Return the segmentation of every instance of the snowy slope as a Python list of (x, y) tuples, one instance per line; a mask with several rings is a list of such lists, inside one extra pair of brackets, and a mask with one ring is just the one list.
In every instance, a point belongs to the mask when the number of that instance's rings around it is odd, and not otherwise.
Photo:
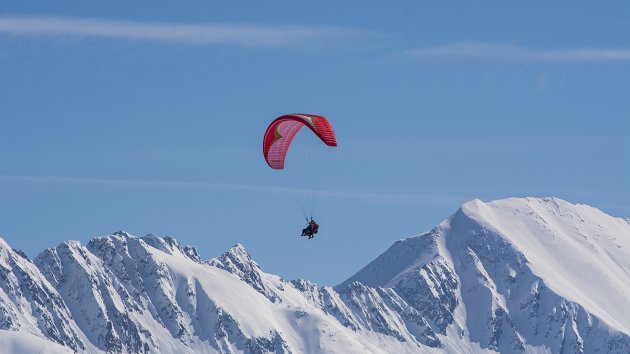
[(0, 344), (10, 352), (41, 351), (42, 343), (50, 343), (49, 352), (71, 351), (125, 353), (157, 352), (332, 353), (529, 352), (533, 353), (630, 352), (630, 223), (587, 206), (570, 204), (559, 199), (505, 199), (492, 202), (470, 201), (430, 232), (399, 241), (351, 278), (332, 289), (303, 280), (288, 281), (263, 271), (240, 243), (220, 256), (203, 262), (195, 249), (169, 237), (137, 237), (121, 231), (109, 236), (93, 238), (86, 246), (71, 240), (41, 253), (33, 262), (0, 240)]
[(410, 303), (423, 310), (423, 314), (440, 334), (446, 334), (445, 328), (453, 328), (483, 347), (503, 352), (547, 350), (554, 352), (630, 352), (630, 223), (626, 220), (609, 216), (589, 206), (572, 204), (555, 198), (514, 198), (486, 203), (476, 200), (466, 203), (452, 216), (429, 233), (396, 242), (392, 247), (340, 286), (356, 281), (375, 287), (379, 286), (392, 288)]
[(71, 349), (60, 345), (51, 341), (43, 339), (37, 336), (23, 332), (11, 331), (6, 331), (0, 330), (0, 347), (3, 353), (27, 353), (50, 354), (70, 354), (74, 352)]
[(30, 334), (65, 346), (73, 350), (80, 350), (85, 349), (81, 341), (80, 331), (72, 320), (69, 312), (56, 290), (41, 274), (38, 269), (28, 258), (24, 253), (12, 249), (0, 238), (0, 331), (21, 332), (22, 336), (11, 333), (2, 333), (2, 339), (6, 347), (23, 348), (20, 343), (27, 342), (26, 337)]
[(584, 205), (573, 205), (558, 199), (509, 199), (490, 203), (476, 201), (466, 204), (462, 209), (466, 215), (488, 229), (500, 235), (527, 259), (532, 272), (543, 280), (552, 290), (570, 301), (577, 302), (612, 327), (630, 335), (630, 224), (627, 220), (611, 217), (594, 208)]

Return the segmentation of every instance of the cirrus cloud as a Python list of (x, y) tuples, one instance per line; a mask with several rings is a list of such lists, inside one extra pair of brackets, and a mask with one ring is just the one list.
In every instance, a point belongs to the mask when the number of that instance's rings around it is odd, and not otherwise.
[(64, 36), (98, 37), (197, 44), (227, 44), (251, 47), (284, 47), (316, 42), (323, 42), (331, 39), (355, 36), (365, 31), (329, 27), (240, 25), (220, 24), (191, 24), (149, 23), (129, 21), (122, 21), (50, 17), (0, 17), (0, 33), (24, 36)]
[(93, 178), (56, 176), (0, 175), (0, 182), (25, 183), (47, 183), (80, 184), (99, 186), (165, 188), (187, 188), (203, 190), (230, 191), (278, 194), (293, 195), (311, 195), (329, 199), (348, 200), (372, 202), (383, 202), (395, 204), (438, 205), (447, 205), (460, 204), (466, 201), (466, 197), (451, 195), (407, 193), (397, 193), (362, 191), (313, 190), (299, 188), (243, 184), (184, 181), (140, 180)]
[(535, 49), (523, 47), (512, 44), (483, 43), (475, 42), (462, 42), (438, 46), (421, 48), (404, 51), (401, 54), (414, 57), (454, 57), (487, 58), (532, 61), (630, 61), (630, 48), (587, 48)]

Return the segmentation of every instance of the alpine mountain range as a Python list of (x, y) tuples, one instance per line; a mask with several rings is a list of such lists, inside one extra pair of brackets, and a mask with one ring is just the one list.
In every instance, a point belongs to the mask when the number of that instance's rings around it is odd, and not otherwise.
[(202, 260), (194, 247), (181, 245), (175, 238), (152, 236), (136, 237), (123, 231), (90, 240), (86, 245), (71, 240), (44, 251), (32, 260), (0, 239), (0, 346), (2, 352), (75, 353), (418, 353), (630, 353), (630, 220), (609, 216), (598, 209), (553, 198), (513, 198), (487, 202), (471, 200), (429, 232), (399, 241), (354, 275), (335, 287), (321, 286), (304, 279), (288, 280), (264, 272), (239, 243), (217, 258)]

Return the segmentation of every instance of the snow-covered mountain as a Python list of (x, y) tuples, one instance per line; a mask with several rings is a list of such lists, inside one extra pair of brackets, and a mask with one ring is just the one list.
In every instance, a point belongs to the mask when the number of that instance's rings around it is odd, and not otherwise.
[(40, 253), (33, 262), (0, 239), (0, 346), (4, 352), (101, 352), (124, 353), (158, 352), (335, 353), (525, 352), (540, 353), (630, 353), (630, 221), (606, 215), (597, 209), (556, 199), (515, 198), (490, 202), (470, 201), (430, 232), (399, 241), (348, 280), (335, 287), (320, 286), (306, 280), (286, 280), (264, 272), (239, 243), (219, 257), (202, 262), (196, 250), (169, 237), (136, 237), (124, 232), (92, 239), (86, 246), (72, 240)]

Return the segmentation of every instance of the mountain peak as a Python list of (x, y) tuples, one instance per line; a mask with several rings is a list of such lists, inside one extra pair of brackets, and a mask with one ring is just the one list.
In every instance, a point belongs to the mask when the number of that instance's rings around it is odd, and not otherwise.
[[(428, 233), (398, 241), (376, 259), (336, 288), (340, 292), (356, 280), (368, 286), (390, 288), (421, 312), (428, 311), (427, 318), (433, 318), (432, 327), (442, 333), (449, 325), (469, 329), (471, 340), (482, 343), (488, 338), (487, 348), (500, 351), (520, 351), (535, 337), (541, 338), (553, 352), (563, 352), (563, 346), (549, 336), (541, 335), (558, 326), (576, 329), (565, 334), (566, 340), (576, 347), (565, 351), (588, 352), (601, 347), (615, 348), (616, 344), (601, 344), (594, 333), (586, 340), (596, 321), (602, 321), (606, 327), (630, 335), (630, 311), (628, 305), (630, 289), (630, 226), (625, 219), (612, 217), (593, 207), (571, 203), (556, 197), (534, 198), (501, 199), (487, 202), (477, 199), (464, 203), (457, 212)], [(480, 321), (473, 326), (458, 322), (456, 310), (458, 303), (466, 303), (466, 317)], [(619, 348), (627, 348), (628, 337), (621, 336)], [(488, 319), (487, 327), (482, 325)]]
[(584, 204), (574, 204), (572, 203), (557, 197), (513, 197), (509, 198), (499, 199), (488, 201), (483, 201), (479, 199), (474, 199), (464, 203), (459, 210), (474, 212), (488, 208), (497, 209), (501, 208), (520, 209), (543, 208), (548, 209), (561, 210), (572, 209), (577, 210), (581, 209), (595, 211), (604, 214), (600, 210)]
[(472, 210), (478, 210), (479, 208), (488, 207), (496, 208), (505, 207), (519, 208), (535, 205), (545, 204), (550, 207), (557, 208), (563, 205), (572, 205), (572, 204), (558, 197), (513, 197), (509, 198), (499, 199), (488, 201), (484, 201), (477, 198), (469, 201), (462, 204), (461, 209), (465, 211)]
[[(587, 205), (573, 204), (558, 198), (510, 198), (490, 202), (472, 201), (461, 206), (462, 214), (456, 214), (451, 224), (452, 232), (465, 237), (452, 238), (452, 246), (464, 247), (466, 242), (475, 242), (503, 244), (502, 249), (510, 248), (517, 252), (534, 274), (542, 279), (546, 285), (563, 297), (581, 304), (590, 312), (605, 320), (611, 326), (630, 334), (630, 310), (625, 314), (617, 309), (626, 307), (630, 285), (630, 227), (623, 219), (610, 216), (597, 209)], [(607, 299), (606, 303), (600, 302), (603, 298)]]
[(258, 264), (252, 260), (250, 255), (243, 245), (239, 243), (237, 243), (220, 256), (213, 258), (206, 262), (208, 264), (225, 270), (232, 269), (237, 269), (250, 271), (251, 270), (260, 271)]
[(221, 269), (230, 273), (236, 276), (251, 286), (257, 291), (273, 302), (279, 299), (275, 292), (268, 287), (263, 279), (270, 276), (262, 271), (257, 263), (253, 261), (250, 255), (242, 244), (237, 243), (222, 255), (211, 259), (206, 262), (207, 265)]
[(0, 257), (7, 252), (12, 249), (9, 245), (4, 239), (0, 237)]
[(3, 263), (5, 263), (11, 258), (13, 253), (13, 249), (11, 247), (4, 239), (0, 238), (0, 265), (1, 267)]
[(251, 263), (252, 261), (251, 256), (243, 245), (239, 243), (237, 243), (227, 251), (232, 257), (233, 259), (237, 260), (241, 263)]
[(237, 248), (245, 250), (245, 249), (244, 245), (240, 243), (236, 243), (235, 245), (230, 248)]

